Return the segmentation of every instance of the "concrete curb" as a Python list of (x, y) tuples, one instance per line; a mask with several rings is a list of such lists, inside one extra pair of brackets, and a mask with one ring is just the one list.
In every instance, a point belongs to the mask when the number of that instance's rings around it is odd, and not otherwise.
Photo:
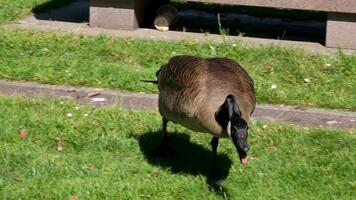
[[(79, 103), (87, 104), (97, 106), (101, 106), (116, 105), (124, 108), (144, 110), (157, 110), (157, 95), (140, 93), (127, 93), (119, 91), (105, 89), (82, 87), (76, 87), (57, 85), (47, 85), (30, 82), (13, 82), (0, 80), (0, 95), (7, 96), (21, 96), (31, 98), (50, 98), (71, 99)], [(297, 125), (311, 127), (335, 128), (352, 129), (356, 128), (356, 112), (344, 112), (333, 110), (324, 109), (308, 108), (302, 110), (292, 106), (264, 105), (257, 105), (257, 106), (252, 118), (256, 120), (281, 121)]]
[[(160, 32), (156, 30), (142, 28), (130, 31), (126, 30), (116, 30), (90, 27), (87, 23), (78, 23), (55, 21), (38, 20), (34, 16), (30, 16), (25, 19), (11, 24), (4, 25), (1, 27), (12, 29), (22, 29), (38, 31), (57, 32), (89, 35), (90, 36), (94, 36), (103, 34), (115, 37), (128, 38), (132, 39), (153, 40), (178, 41), (189, 40), (203, 42), (212, 42), (216, 43), (227, 42), (233, 43), (236, 42), (253, 47), (264, 47), (277, 46), (298, 49), (302, 49), (312, 53), (319, 54), (317, 53), (325, 54), (338, 53), (341, 49), (333, 48), (328, 48), (318, 43), (312, 42), (291, 41), (285, 40), (268, 39), (247, 37), (229, 36), (224, 36), (213, 34), (205, 35), (200, 33), (180, 32), (176, 31)], [(347, 53), (355, 53), (356, 50), (347, 49), (343, 49), (342, 52)]]

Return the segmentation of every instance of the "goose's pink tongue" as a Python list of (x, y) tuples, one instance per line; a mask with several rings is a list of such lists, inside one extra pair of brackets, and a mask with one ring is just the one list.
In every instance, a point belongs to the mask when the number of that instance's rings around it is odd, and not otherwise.
[(242, 157), (241, 156), (240, 160), (243, 165), (247, 165), (248, 163), (248, 156), (247, 155)]

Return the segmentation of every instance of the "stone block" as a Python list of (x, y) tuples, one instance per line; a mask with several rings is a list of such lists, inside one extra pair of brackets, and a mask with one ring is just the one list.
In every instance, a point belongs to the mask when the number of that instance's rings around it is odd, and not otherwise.
[(326, 46), (328, 47), (341, 48), (352, 49), (356, 49), (356, 14), (334, 13), (328, 13), (327, 25), (326, 36)]
[(147, 96), (147, 95), (145, 96), (137, 94), (135, 95), (123, 95), (122, 100), (122, 105), (124, 108), (137, 109), (143, 110), (152, 109), (157, 109), (158, 107), (158, 101), (157, 97), (153, 95)]
[(148, 0), (91, 0), (90, 5), (90, 26), (96, 27), (100, 27), (114, 29), (121, 29), (132, 30), (138, 28), (140, 24), (143, 20), (145, 16), (145, 12)]

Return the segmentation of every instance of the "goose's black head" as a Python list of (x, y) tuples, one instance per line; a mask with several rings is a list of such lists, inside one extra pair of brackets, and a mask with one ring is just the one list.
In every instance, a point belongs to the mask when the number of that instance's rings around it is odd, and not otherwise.
[(226, 130), (232, 141), (238, 153), (241, 163), (245, 165), (248, 161), (247, 153), (249, 148), (247, 141), (248, 137), (248, 125), (246, 121), (241, 117), (241, 112), (238, 103), (233, 95), (228, 95), (224, 103), (216, 114), (216, 120), (224, 127), (226, 127)]
[(238, 115), (234, 116), (233, 115), (227, 127), (227, 131), (231, 137), (232, 141), (236, 148), (239, 155), (240, 160), (242, 164), (247, 164), (248, 162), (247, 151), (248, 153), (249, 147), (247, 142), (248, 136), (248, 127), (247, 122)]

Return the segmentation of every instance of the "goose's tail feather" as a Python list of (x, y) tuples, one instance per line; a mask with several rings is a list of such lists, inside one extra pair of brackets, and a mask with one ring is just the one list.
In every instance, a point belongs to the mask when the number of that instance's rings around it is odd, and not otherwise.
[(140, 80), (143, 82), (149, 83), (158, 84), (158, 81), (156, 80)]

